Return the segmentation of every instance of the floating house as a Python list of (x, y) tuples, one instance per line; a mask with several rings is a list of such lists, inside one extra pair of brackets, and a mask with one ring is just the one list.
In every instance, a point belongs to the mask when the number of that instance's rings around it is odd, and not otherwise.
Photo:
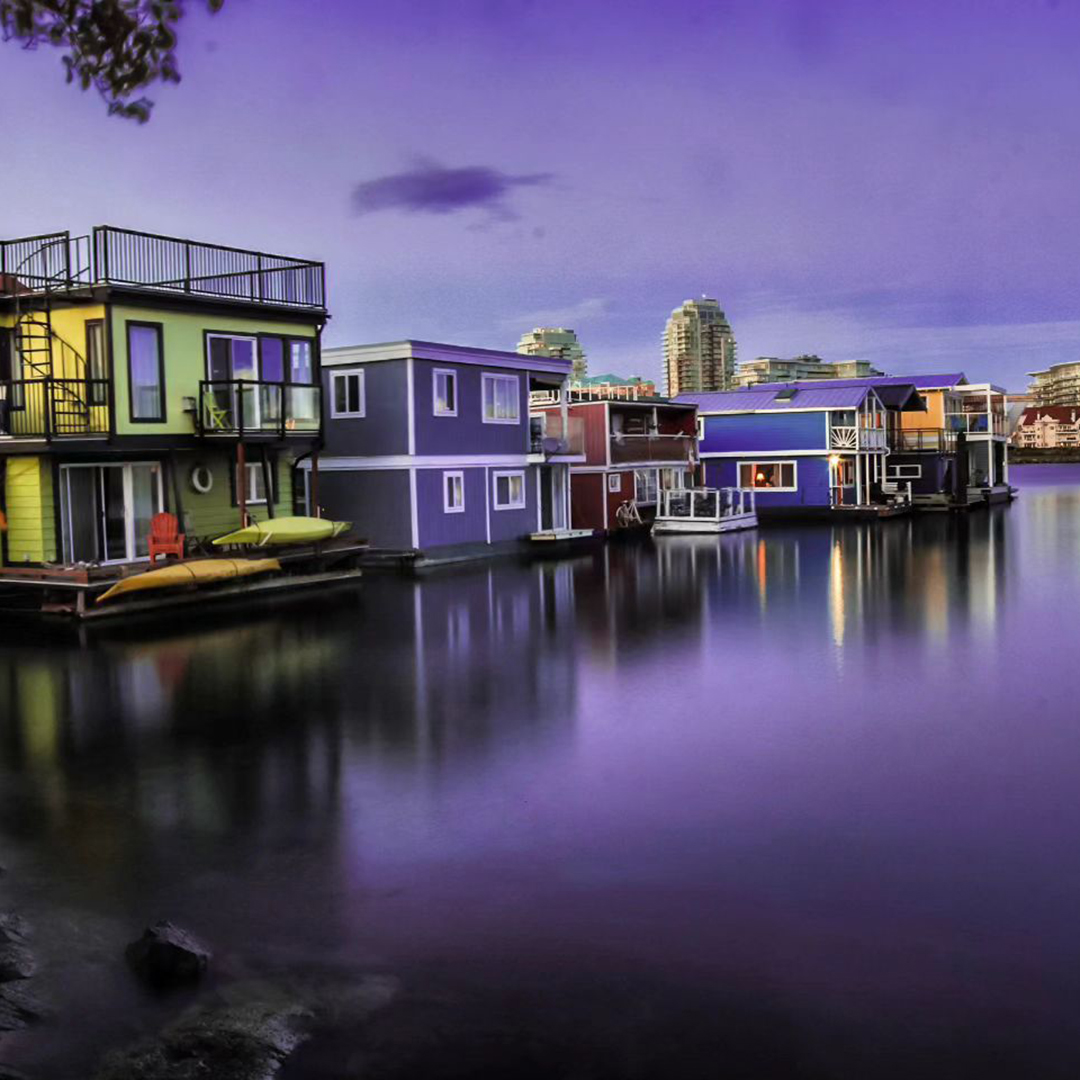
[(655, 515), (660, 491), (691, 486), (697, 462), (697, 405), (656, 397), (595, 397), (589, 389), (574, 388), (556, 393), (534, 393), (531, 404), (536, 416), (554, 418), (568, 408), (571, 419), (584, 425), (584, 458), (571, 465), (572, 525), (574, 529), (605, 531), (650, 523)]
[(879, 389), (862, 381), (840, 382), (816, 380), (805, 383), (781, 383), (732, 391), (683, 394), (677, 400), (697, 407), (699, 419), (699, 449), (706, 486), (754, 491), (759, 518), (860, 511), (871, 516), (887, 516), (910, 507), (906, 489), (889, 482), (887, 467), (890, 442), (907, 412), (922, 413), (926, 407), (912, 384), (898, 383)]
[(316, 453), (322, 433), (318, 343), (326, 317), (324, 264), (308, 260), (103, 226), (80, 238), (64, 232), (0, 241), (0, 461), (6, 564), (110, 565), (146, 559), (151, 517), (166, 509), (176, 514), (190, 544), (230, 531), (248, 518), (293, 514), (293, 467), (298, 457)]
[(327, 413), (325, 449), (318, 462), (303, 463), (308, 506), (322, 508), (331, 517), (352, 521), (374, 548), (406, 556), (445, 560), (516, 550), (530, 538), (570, 536), (570, 463), (584, 460), (583, 423), (565, 408), (538, 417), (530, 416), (529, 392), (560, 394), (570, 381), (571, 360), (419, 341), (407, 341), (326, 349), (322, 361)]

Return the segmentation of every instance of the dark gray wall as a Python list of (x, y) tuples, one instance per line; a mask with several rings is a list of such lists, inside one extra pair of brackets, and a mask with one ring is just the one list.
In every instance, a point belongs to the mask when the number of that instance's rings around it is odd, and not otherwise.
[(404, 359), (358, 365), (365, 373), (366, 416), (362, 418), (332, 419), (331, 375), (333, 371), (350, 370), (350, 365), (323, 368), (323, 381), (326, 406), (326, 445), (324, 453), (331, 456), (367, 456), (408, 453), (407, 380), (407, 363)]
[(335, 520), (351, 521), (357, 534), (367, 538), (373, 547), (412, 548), (409, 472), (405, 469), (392, 470), (323, 470), (318, 474), (319, 501), (327, 516)]

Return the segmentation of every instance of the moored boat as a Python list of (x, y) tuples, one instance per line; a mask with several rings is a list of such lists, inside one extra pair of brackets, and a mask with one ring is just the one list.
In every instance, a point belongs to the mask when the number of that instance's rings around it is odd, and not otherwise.
[(132, 593), (192, 586), (199, 586), (244, 577), (281, 571), (281, 565), (277, 559), (207, 559), (178, 563), (121, 579), (95, 600), (98, 604)]
[(297, 516), (288, 516), (257, 522), (213, 540), (215, 546), (250, 544), (262, 547), (312, 543), (330, 539), (345, 533), (352, 525), (348, 522), (339, 522), (321, 518)]
[(652, 530), (654, 535), (673, 534), (714, 534), (756, 527), (758, 523), (754, 492), (736, 488), (679, 488), (662, 491)]

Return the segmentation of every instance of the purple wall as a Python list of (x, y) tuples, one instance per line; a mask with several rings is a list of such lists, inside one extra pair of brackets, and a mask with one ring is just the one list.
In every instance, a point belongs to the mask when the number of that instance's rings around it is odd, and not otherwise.
[(491, 501), (491, 539), (493, 543), (505, 540), (523, 537), (537, 531), (537, 486), (538, 468), (534, 466), (523, 469), (525, 476), (526, 508), (522, 510), (494, 510), (494, 481), (491, 474), (498, 470), (489, 470), (488, 496)]
[[(424, 548), (448, 544), (485, 543), (487, 539), (486, 522), (485, 471), (483, 467), (449, 470), (434, 468), (417, 469), (416, 477), (417, 513), (419, 533), (419, 547)], [(465, 487), (464, 512), (447, 514), (444, 510), (443, 481), (445, 471), (459, 471), (463, 472)]]
[[(413, 360), (415, 415), (416, 454), (526, 454), (529, 447), (528, 372), (421, 360)], [(519, 383), (519, 424), (487, 424), (483, 422), (481, 380), (484, 372), (517, 376)], [(437, 368), (457, 371), (457, 417), (436, 417), (433, 408), (433, 373)]]
[(412, 548), (409, 475), (407, 470), (325, 470), (320, 470), (318, 483), (319, 501), (331, 519), (351, 521), (357, 534), (368, 539), (372, 546), (396, 549)]
[(357, 365), (364, 372), (365, 392), (365, 417), (332, 419), (332, 372), (352, 370), (350, 365), (323, 368), (323, 381), (325, 400), (326, 439), (324, 453), (330, 456), (372, 456), (386, 454), (404, 455), (408, 453), (407, 386), (407, 365), (405, 359)]
[(704, 438), (700, 441), (699, 453), (734, 451), (777, 451), (795, 449), (826, 449), (828, 444), (826, 411), (807, 412), (742, 414), (704, 417)]
[[(799, 457), (794, 459), (797, 463), (797, 491), (793, 492), (761, 490), (756, 490), (756, 501), (758, 509), (801, 507), (826, 507), (830, 505), (828, 458), (824, 457)], [(744, 458), (706, 459), (705, 464), (705, 483), (711, 487), (738, 487), (738, 462), (784, 460), (781, 455), (763, 455), (759, 458), (748, 455)]]

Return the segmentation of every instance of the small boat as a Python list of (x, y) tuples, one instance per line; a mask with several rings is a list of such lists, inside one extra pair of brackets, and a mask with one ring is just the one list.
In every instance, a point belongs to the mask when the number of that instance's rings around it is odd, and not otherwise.
[(269, 519), (261, 522), (257, 522), (213, 540), (215, 546), (250, 544), (261, 546), (277, 546), (312, 543), (338, 537), (352, 526), (347, 522), (337, 522), (321, 518), (296, 516)]
[(757, 527), (755, 492), (736, 488), (688, 488), (684, 489), (668, 489), (661, 492), (660, 502), (652, 529), (654, 535), (673, 534), (714, 534)]
[(207, 559), (177, 563), (122, 579), (96, 599), (99, 604), (131, 593), (213, 583), (243, 577), (279, 571), (282, 567), (277, 559)]

